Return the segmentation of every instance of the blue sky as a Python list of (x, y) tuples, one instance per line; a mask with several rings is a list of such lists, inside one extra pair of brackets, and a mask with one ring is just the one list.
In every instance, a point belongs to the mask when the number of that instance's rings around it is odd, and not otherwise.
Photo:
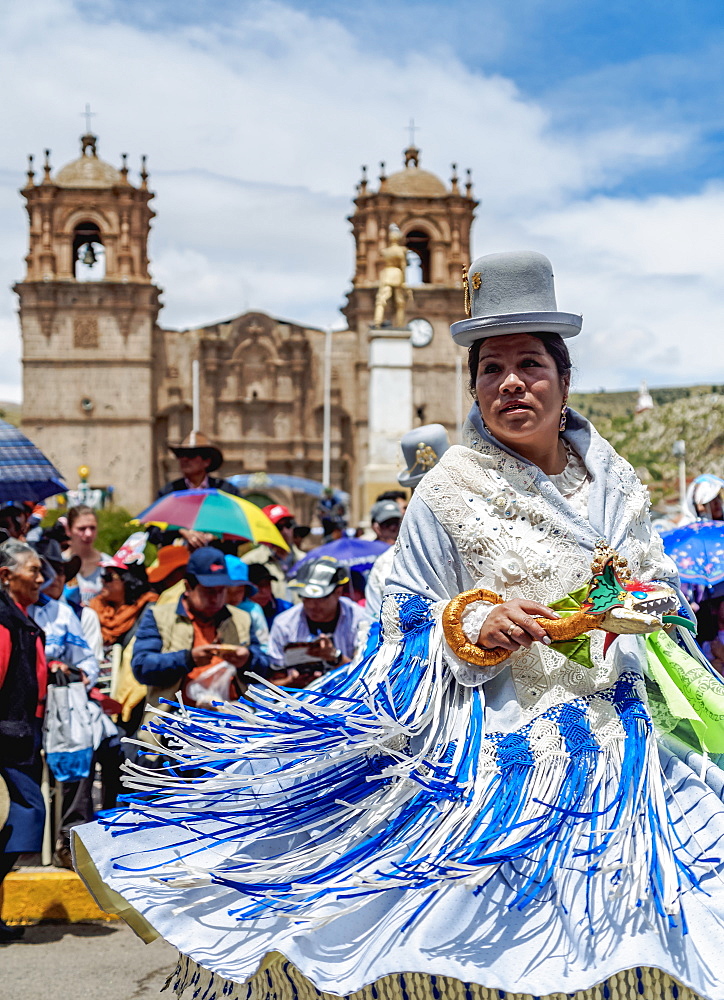
[(578, 348), (578, 377), (581, 388), (630, 386), (647, 377), (653, 385), (724, 380), (724, 240), (724, 109), (724, 16), (721, 3), (640, 0), (635, 4), (536, 0), (418, 3), (199, 0), (38, 0), (6, 9), (0, 47), (1, 102), (0, 201), (0, 399), (19, 397), (19, 343), (11, 283), (20, 277), (27, 233), (17, 188), (22, 185), (25, 155), (51, 146), (55, 169), (76, 156), (85, 101), (92, 103), (101, 156), (116, 164), (125, 150), (132, 165), (148, 153), (157, 212), (151, 245), (154, 275), (164, 289), (163, 322), (176, 327), (204, 323), (254, 307), (313, 324), (341, 324), (338, 308), (349, 285), (352, 259), (347, 216), (361, 163), (399, 165), (409, 117), (417, 119), (424, 166), (448, 179), (451, 160), (472, 170), (480, 206), (474, 237), (474, 253), (526, 247), (546, 252), (555, 264), (561, 307), (584, 313), (584, 335)]
[[(677, 122), (700, 133), (701, 141), (695, 163), (670, 165), (660, 173), (661, 190), (682, 190), (721, 165), (721, 144), (724, 137), (724, 110), (720, 98), (724, 77), (724, 13), (720, 0), (667, 0), (625, 0), (548, 0), (425, 2), (398, 0), (393, 4), (376, 2), (300, 2), (294, 8), (345, 26), (363, 48), (401, 60), (420, 51), (438, 52), (443, 60), (447, 54), (474, 71), (511, 78), (522, 93), (546, 103), (559, 127), (575, 130), (590, 127), (594, 118), (598, 123), (644, 117), (651, 121)], [(221, 31), (234, 24), (240, 9), (250, 6), (226, 0), (187, 2), (180, 0), (125, 0), (121, 3), (80, 3), (80, 8), (99, 20), (115, 19), (154, 31), (213, 24)]]

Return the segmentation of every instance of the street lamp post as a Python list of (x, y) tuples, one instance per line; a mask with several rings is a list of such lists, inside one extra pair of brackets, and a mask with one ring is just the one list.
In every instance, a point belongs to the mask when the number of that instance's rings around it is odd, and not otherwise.
[(679, 488), (679, 498), (680, 510), (683, 515), (686, 509), (686, 442), (681, 439), (674, 442), (672, 449), (672, 453), (678, 460)]
[(196, 432), (200, 430), (200, 364), (198, 360), (192, 360), (192, 431)]

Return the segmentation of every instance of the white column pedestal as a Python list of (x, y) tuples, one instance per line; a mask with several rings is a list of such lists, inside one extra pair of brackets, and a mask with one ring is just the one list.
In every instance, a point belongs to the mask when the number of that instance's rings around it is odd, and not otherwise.
[(368, 433), (368, 459), (363, 474), (363, 516), (366, 516), (377, 495), (385, 490), (398, 488), (397, 475), (400, 468), (400, 440), (413, 424), (412, 373), (412, 349), (409, 329), (383, 328), (370, 330), (369, 356)]

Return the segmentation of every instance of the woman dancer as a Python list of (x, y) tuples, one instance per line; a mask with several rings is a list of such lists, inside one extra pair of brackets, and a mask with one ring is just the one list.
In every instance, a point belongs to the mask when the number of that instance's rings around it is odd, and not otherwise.
[[(631, 469), (583, 418), (566, 407), (571, 365), (562, 338), (578, 334), (582, 318), (557, 311), (550, 261), (536, 253), (482, 257), (471, 266), (472, 317), (453, 326), (455, 342), (467, 346), (476, 400), (466, 424), (466, 447), (451, 447), (417, 489), (403, 523), (380, 617), (361, 663), (296, 695), (259, 686), (252, 708), (239, 704), (217, 715), (165, 716), (157, 725), (176, 764), (165, 776), (132, 769), (128, 808), (79, 831), (76, 865), (103, 905), (117, 909), (146, 938), (161, 932), (183, 955), (171, 983), (178, 996), (211, 998), (314, 997), (324, 994), (439, 999), (586, 993), (593, 998), (724, 996), (724, 923), (722, 775), (671, 734), (658, 743), (651, 712), (663, 730), (697, 734), (710, 751), (721, 751), (724, 686), (666, 637), (619, 633), (663, 622), (640, 609), (669, 601), (676, 573), (649, 525), (648, 496)], [(574, 636), (560, 619), (593, 613), (597, 630)], [(611, 562), (602, 557), (601, 540), (616, 550)], [(605, 588), (612, 610), (597, 612)]]

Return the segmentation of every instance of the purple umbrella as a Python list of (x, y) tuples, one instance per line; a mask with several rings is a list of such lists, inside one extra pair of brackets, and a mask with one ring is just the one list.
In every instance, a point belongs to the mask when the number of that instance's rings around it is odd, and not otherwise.
[(294, 566), (292, 573), (296, 574), (303, 563), (325, 556), (331, 557), (350, 569), (365, 574), (372, 566), (378, 556), (389, 548), (386, 543), (376, 540), (344, 537), (318, 547), (312, 550)]

